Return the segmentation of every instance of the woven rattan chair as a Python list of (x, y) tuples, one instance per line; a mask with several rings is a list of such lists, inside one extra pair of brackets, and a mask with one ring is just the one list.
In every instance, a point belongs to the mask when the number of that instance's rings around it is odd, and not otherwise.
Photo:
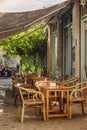
[[(72, 90), (75, 89), (76, 86), (74, 85), (78, 84), (78, 83), (80, 79), (79, 77), (75, 77), (71, 78), (67, 80), (65, 80), (60, 83), (60, 87), (64, 86), (62, 87), (68, 87), (72, 89)], [(66, 98), (66, 93), (65, 93), (63, 98), (64, 102), (63, 107), (63, 111), (65, 111)]]
[[(23, 87), (19, 87), (18, 90), (19, 88), (21, 102), (19, 103), (19, 107), (17, 108), (21, 108), (21, 124), (24, 120), (24, 115), (26, 106), (27, 107), (34, 107), (39, 108), (37, 107), (41, 108), (42, 114), (43, 112), (43, 117), (44, 121), (46, 121), (45, 112), (45, 102), (43, 93), (39, 91), (37, 91), (33, 89), (27, 89)], [(20, 112), (20, 109), (17, 110)], [(24, 93), (25, 91), (26, 95)]]
[(72, 105), (75, 104), (79, 104), (77, 103), (81, 104), (82, 112), (84, 115), (84, 105), (87, 98), (87, 82), (81, 82), (83, 83), (79, 83), (75, 85), (74, 84), (74, 88), (70, 94), (70, 120), (72, 117)]
[(78, 77), (74, 77), (72, 78), (71, 78), (67, 80), (62, 81), (60, 84), (61, 85), (66, 86), (70, 86), (70, 87), (77, 84), (79, 82), (80, 78)]

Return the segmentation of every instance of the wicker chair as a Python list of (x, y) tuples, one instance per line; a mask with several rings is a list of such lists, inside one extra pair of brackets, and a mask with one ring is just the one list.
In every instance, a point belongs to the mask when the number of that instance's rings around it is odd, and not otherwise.
[(19, 91), (18, 88), (21, 87), (27, 88), (31, 88), (30, 84), (26, 83), (17, 82), (14, 86), (15, 92), (14, 101), (13, 105), (16, 106), (18, 105), (18, 101), (20, 97)]
[(61, 85), (66, 86), (70, 86), (70, 87), (77, 84), (79, 82), (80, 78), (78, 77), (74, 77), (72, 78), (71, 78), (67, 80), (62, 81), (60, 84)]
[[(60, 83), (60, 87), (64, 86), (62, 87), (68, 87), (72, 89), (72, 90), (75, 89), (76, 86), (74, 85), (78, 84), (78, 83), (80, 79), (79, 77), (75, 77), (71, 78), (67, 80), (65, 80)], [(63, 98), (64, 102), (63, 107), (63, 111), (65, 111), (65, 107), (66, 105), (65, 106), (66, 102), (66, 93), (65, 93)]]
[[(41, 108), (43, 114), (43, 118), (45, 122), (46, 121), (45, 112), (45, 102), (43, 93), (35, 90), (33, 89), (27, 89), (23, 87), (19, 87), (18, 90), (19, 88), (21, 102), (19, 103), (18, 112), (20, 112), (20, 107), (21, 109), (21, 124), (24, 120), (24, 115), (26, 106), (27, 107), (36, 107), (37, 109), (37, 107)], [(24, 93), (25, 91), (26, 95)]]
[(72, 105), (75, 104), (79, 104), (77, 103), (81, 104), (82, 112), (84, 115), (84, 105), (87, 98), (87, 82), (81, 82), (83, 83), (79, 83), (75, 85), (74, 84), (74, 88), (70, 94), (70, 120), (72, 117)]

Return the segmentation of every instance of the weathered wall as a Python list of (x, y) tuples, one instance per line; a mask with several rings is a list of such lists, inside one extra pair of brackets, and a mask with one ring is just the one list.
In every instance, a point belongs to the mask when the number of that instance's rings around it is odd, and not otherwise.
[(75, 44), (75, 76), (79, 76), (80, 74), (80, 13), (79, 6), (80, 8), (79, 3), (78, 1), (74, 3), (73, 8), (73, 13), (72, 11), (73, 16), (71, 17), (73, 17), (72, 21), (73, 19), (72, 24), (72, 28), (73, 28), (72, 32), (73, 40), (73, 44)]

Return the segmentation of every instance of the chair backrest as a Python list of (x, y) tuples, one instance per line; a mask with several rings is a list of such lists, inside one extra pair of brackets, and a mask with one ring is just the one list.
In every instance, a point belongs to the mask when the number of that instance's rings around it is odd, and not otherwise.
[(13, 80), (12, 78), (13, 84), (16, 84), (17, 82), (22, 83), (24, 83), (24, 80), (22, 76), (16, 76)]
[(83, 86), (81, 86), (82, 91), (81, 92), (81, 96), (87, 98), (87, 82), (83, 82)]
[(78, 77), (74, 77), (67, 80), (64, 80), (64, 81), (59, 84), (61, 85), (68, 86), (72, 86), (77, 84), (79, 82), (80, 78)]
[(32, 73), (28, 75), (30, 76), (28, 77), (38, 77), (38, 74), (36, 73)]
[[(20, 97), (22, 102), (24, 103), (25, 102), (25, 100), (30, 99), (32, 102), (29, 103), (33, 104), (33, 101), (35, 102), (35, 100), (32, 100), (32, 99), (41, 99), (44, 102), (44, 96), (42, 92), (37, 91), (33, 89), (28, 89), (23, 87), (19, 87)], [(37, 101), (37, 100), (36, 101)]]
[(87, 82), (83, 82), (79, 83), (75, 85), (74, 84), (74, 89), (72, 91), (70, 95), (71, 99), (74, 97), (76, 98), (83, 97), (86, 99), (87, 97)]
[(49, 86), (50, 85), (50, 81), (40, 80), (41, 81), (37, 81), (36, 80), (35, 85), (38, 90), (42, 89), (39, 87), (44, 86)]
[(35, 86), (35, 82), (38, 81), (44, 81), (45, 79), (45, 77), (35, 77), (37, 78), (33, 78), (33, 82)]

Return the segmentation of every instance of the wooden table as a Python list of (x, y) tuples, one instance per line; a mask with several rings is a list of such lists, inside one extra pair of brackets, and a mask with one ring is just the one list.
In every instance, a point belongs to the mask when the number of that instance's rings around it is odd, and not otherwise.
[[(49, 118), (56, 117), (62, 117), (63, 116), (69, 118), (70, 116), (70, 111), (69, 98), (69, 94), (71, 90), (70, 89), (70, 88), (62, 86), (63, 87), (57, 88), (59, 87), (53, 88), (48, 87), (50, 86), (43, 86), (42, 85), (41, 90), (45, 95), (46, 107), (46, 119), (48, 122)], [(64, 104), (66, 104), (65, 111), (64, 108)], [(52, 100), (53, 104), (52, 106), (51, 102)], [(63, 97), (67, 96), (66, 97), (66, 98)]]

